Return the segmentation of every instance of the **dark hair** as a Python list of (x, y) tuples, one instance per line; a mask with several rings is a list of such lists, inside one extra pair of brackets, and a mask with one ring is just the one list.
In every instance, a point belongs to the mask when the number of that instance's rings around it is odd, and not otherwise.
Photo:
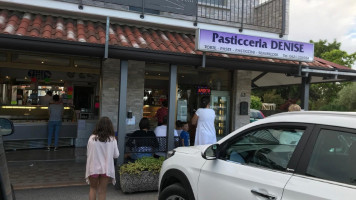
[(185, 124), (188, 124), (188, 122), (181, 122), (181, 124), (182, 128)]
[(210, 102), (210, 97), (209, 96), (205, 96), (201, 98), (201, 108), (206, 108)]
[(176, 122), (176, 126), (177, 128), (181, 128), (182, 126), (182, 121), (178, 120)]
[(101, 117), (97, 123), (95, 129), (94, 129), (92, 134), (96, 136), (94, 139), (95, 141), (99, 140), (101, 142), (106, 142), (111, 141), (112, 138), (115, 139), (115, 135), (113, 125), (111, 121), (108, 117)]
[(145, 117), (144, 117), (140, 120), (139, 124), (140, 130), (146, 129), (149, 130), (150, 128), (149, 119)]
[(52, 91), (47, 91), (46, 94), (50, 96), (52, 96)]
[(168, 101), (167, 100), (163, 100), (162, 103), (162, 104), (164, 107), (168, 107)]
[(163, 125), (167, 125), (168, 120), (168, 116), (167, 115), (163, 117), (162, 125), (163, 123)]
[(54, 95), (53, 98), (54, 101), (59, 101), (59, 95)]

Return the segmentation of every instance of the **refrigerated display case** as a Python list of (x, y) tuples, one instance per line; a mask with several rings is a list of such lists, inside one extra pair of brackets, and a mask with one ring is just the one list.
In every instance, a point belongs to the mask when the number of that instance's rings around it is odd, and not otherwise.
[(232, 109), (230, 109), (230, 95), (229, 91), (216, 91), (212, 90), (211, 93), (211, 107), (215, 112), (216, 116), (215, 121), (215, 126), (217, 137), (218, 139), (223, 137), (230, 133), (229, 124), (230, 113), (228, 112)]

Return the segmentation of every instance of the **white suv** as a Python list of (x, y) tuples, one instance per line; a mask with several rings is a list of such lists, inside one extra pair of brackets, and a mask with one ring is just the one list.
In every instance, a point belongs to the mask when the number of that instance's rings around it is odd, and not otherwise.
[(356, 196), (356, 113), (324, 112), (305, 112), (301, 111), (277, 114), (247, 125), (237, 130), (220, 140), (217, 144), (201, 146), (181, 147), (174, 150), (170, 158), (165, 161), (160, 172), (159, 200), (220, 200), (224, 199), (229, 200), (235, 199), (248, 200), (304, 200), (308, 199), (319, 200), (323, 199), (346, 200), (354, 200)]

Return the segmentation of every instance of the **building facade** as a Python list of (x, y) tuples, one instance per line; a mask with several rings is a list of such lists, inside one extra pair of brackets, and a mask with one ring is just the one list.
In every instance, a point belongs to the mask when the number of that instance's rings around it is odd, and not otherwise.
[[(351, 80), (354, 72), (348, 68), (316, 58), (311, 62), (304, 62), (199, 51), (195, 48), (197, 28), (271, 38), (288, 38), (288, 26), (289, 0), (225, 0), (171, 1), (157, 0), (153, 1), (99, 0), (39, 0), (32, 2), (21, 0), (0, 0), (0, 57), (2, 106), (1, 115), (9, 115), (16, 123), (20, 130), (36, 130), (37, 135), (27, 135), (20, 131), (4, 139), (5, 149), (39, 147), (46, 136), (46, 107), (40, 103), (46, 91), (50, 90), (62, 96), (67, 110), (61, 141), (63, 145), (84, 146), (98, 116), (108, 116), (113, 122), (115, 128), (118, 132), (120, 151), (124, 151), (124, 141), (126, 134), (138, 129), (138, 123), (142, 117), (149, 117), (153, 129), (157, 124), (155, 113), (163, 101), (167, 100), (169, 104), (168, 137), (168, 149), (173, 148), (173, 128), (176, 120), (189, 121), (200, 104), (200, 98), (207, 95), (211, 96), (211, 104), (217, 116), (215, 126), (218, 139), (249, 122), (249, 115), (243, 112), (245, 102), (249, 105), (252, 85), (258, 87), (305, 83), (304, 97), (307, 92), (309, 83), (316, 82)], [(325, 79), (332, 75), (333, 79)]]

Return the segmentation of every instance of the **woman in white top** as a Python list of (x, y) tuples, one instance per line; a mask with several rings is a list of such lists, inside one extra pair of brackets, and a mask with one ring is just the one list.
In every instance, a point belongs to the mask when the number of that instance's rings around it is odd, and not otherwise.
[(89, 200), (95, 200), (98, 193), (98, 200), (106, 200), (106, 193), (107, 185), (111, 177), (113, 185), (115, 182), (115, 173), (114, 158), (119, 158), (119, 153), (114, 131), (113, 126), (111, 120), (107, 117), (102, 117), (98, 122), (93, 132), (88, 141), (87, 150), (86, 177), (85, 178), (90, 185)]
[(215, 114), (214, 110), (210, 108), (210, 97), (206, 96), (201, 98), (201, 107), (203, 108), (199, 108), (195, 113), (192, 119), (192, 123), (193, 125), (197, 125), (195, 137), (195, 145), (213, 144), (216, 143), (216, 133), (214, 123), (215, 118)]

